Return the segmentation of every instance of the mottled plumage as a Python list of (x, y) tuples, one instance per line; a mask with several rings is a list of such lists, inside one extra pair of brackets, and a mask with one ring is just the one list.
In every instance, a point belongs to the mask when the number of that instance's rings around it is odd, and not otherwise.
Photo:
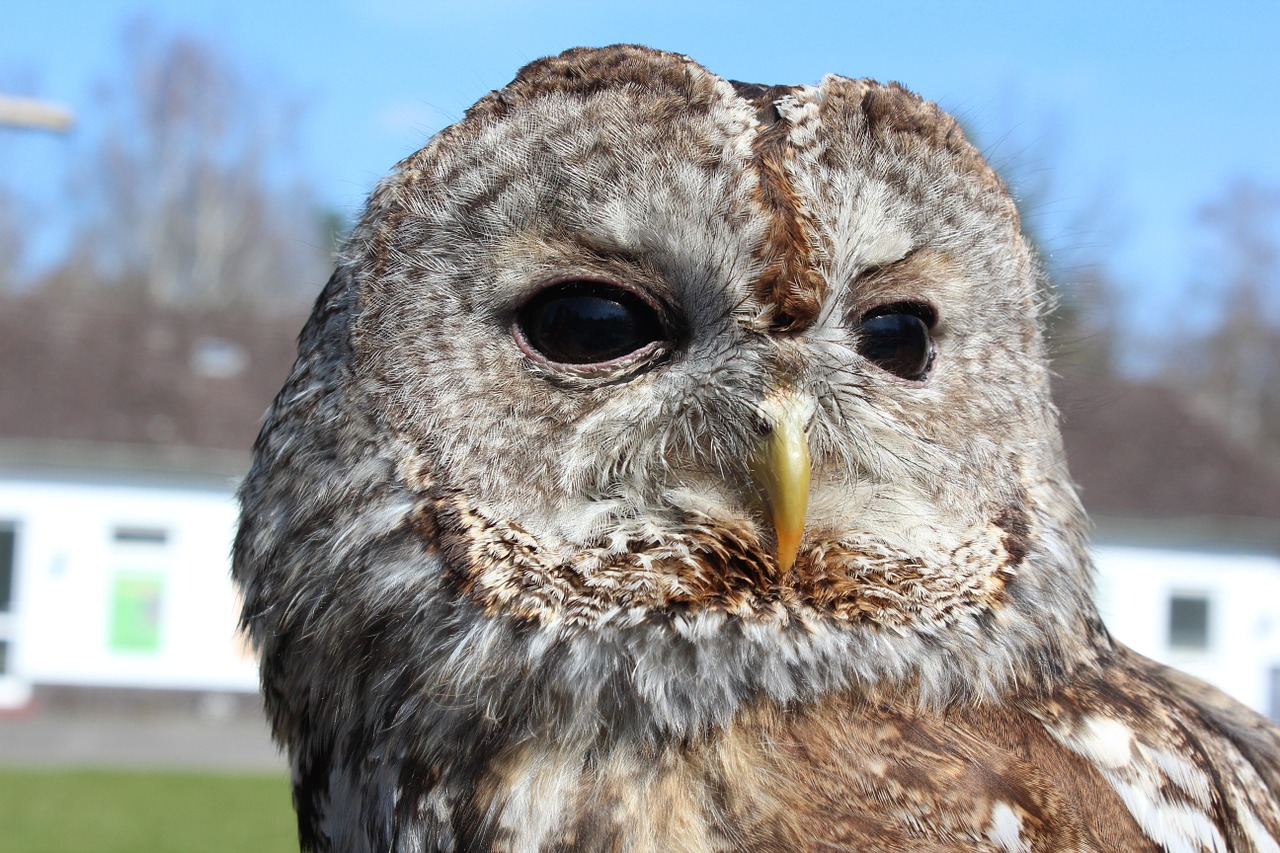
[[(685, 57), (622, 45), (535, 61), (404, 162), (377, 188), (300, 340), (298, 363), (268, 416), (245, 487), (235, 565), (275, 735), (289, 750), (303, 848), (317, 851), (1280, 850), (1280, 733), (1209, 687), (1140, 658), (1111, 641), (1093, 608), (1086, 522), (1063, 460), (1040, 330), (1038, 273), (1003, 185), (946, 114), (897, 85), (829, 76), (816, 86), (766, 87), (723, 81)], [(603, 316), (608, 334), (580, 331)]]

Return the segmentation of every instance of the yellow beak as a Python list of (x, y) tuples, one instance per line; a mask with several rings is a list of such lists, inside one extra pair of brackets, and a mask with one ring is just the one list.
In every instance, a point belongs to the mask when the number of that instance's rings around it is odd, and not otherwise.
[(812, 403), (793, 394), (784, 392), (768, 400), (763, 407), (774, 422), (774, 428), (758, 448), (752, 467), (753, 477), (763, 492), (777, 535), (779, 572), (786, 572), (794, 564), (805, 526), (810, 483), (810, 462), (806, 429), (812, 410)]

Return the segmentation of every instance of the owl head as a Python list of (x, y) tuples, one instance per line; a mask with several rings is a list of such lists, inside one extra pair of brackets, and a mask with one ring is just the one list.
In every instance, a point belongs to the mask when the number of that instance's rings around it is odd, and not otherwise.
[(530, 64), (403, 162), (376, 189), (301, 337), (297, 365), (267, 418), (245, 486), (234, 573), (245, 593), (245, 620), (261, 652), (267, 705), (304, 774), (313, 751), (361, 738), (386, 753), (423, 752), (519, 730), (575, 738), (686, 735), (727, 719), (754, 695), (789, 702), (837, 689), (905, 692), (926, 703), (1036, 688), (1079, 663), (1099, 627), (1090, 605), (1083, 516), (1064, 465), (1042, 339), (1040, 277), (1007, 190), (948, 115), (898, 85), (828, 76), (815, 86), (759, 86), (724, 80), (685, 57), (632, 46), (574, 50)]

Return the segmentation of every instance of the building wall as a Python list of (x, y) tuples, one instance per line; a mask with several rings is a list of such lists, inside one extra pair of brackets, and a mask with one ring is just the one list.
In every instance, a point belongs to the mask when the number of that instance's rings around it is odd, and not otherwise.
[[(1140, 653), (1208, 681), (1256, 710), (1276, 716), (1280, 713), (1280, 618), (1280, 557), (1272, 555), (1107, 545), (1096, 547), (1099, 609), (1113, 636)], [(1204, 644), (1196, 642), (1196, 601), (1205, 601)]]
[(15, 546), (12, 607), (4, 626), (9, 638), (8, 685), (51, 684), (202, 690), (254, 691), (258, 682), (255, 662), (237, 633), (237, 601), (227, 570), (236, 512), (232, 486), (191, 488), (29, 479), (0, 480), (0, 523), (13, 525)]

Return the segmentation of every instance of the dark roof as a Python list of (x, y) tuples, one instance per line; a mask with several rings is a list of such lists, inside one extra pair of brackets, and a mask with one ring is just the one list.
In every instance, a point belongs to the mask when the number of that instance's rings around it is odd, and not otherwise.
[(63, 302), (32, 298), (0, 301), (0, 439), (14, 439), (249, 452), (270, 401), (283, 382), (295, 354), (295, 338), (304, 318), (258, 317), (242, 310), (194, 315), (142, 306), (132, 309), (106, 300)]
[(1233, 442), (1226, 432), (1194, 412), (1174, 390), (1155, 385), (1121, 381), (1113, 378), (1081, 378), (1056, 382), (1055, 396), (1063, 416), (1063, 437), (1071, 473), (1081, 490), (1082, 500), (1093, 515), (1141, 518), (1251, 518), (1280, 520), (1280, 470), (1254, 452)]
[[(256, 315), (242, 310), (194, 315), (148, 307), (130, 308), (104, 300), (65, 303), (31, 298), (0, 301), (0, 443), (11, 447), (1, 462), (38, 448), (57, 446), (66, 466), (111, 457), (114, 469), (142, 466), (159, 458), (170, 468), (187, 464), (242, 470), (266, 409), (290, 369), (303, 316)], [(1280, 520), (1280, 474), (1189, 409), (1173, 391), (1155, 386), (1095, 377), (1058, 381), (1055, 391), (1063, 416), (1064, 438), (1071, 472), (1092, 515), (1130, 518), (1246, 518)], [(209, 462), (211, 452), (222, 452), (221, 461)]]

